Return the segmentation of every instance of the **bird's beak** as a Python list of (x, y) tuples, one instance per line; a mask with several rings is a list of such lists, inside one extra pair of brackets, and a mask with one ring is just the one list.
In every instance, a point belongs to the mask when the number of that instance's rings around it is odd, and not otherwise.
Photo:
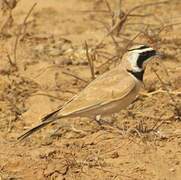
[(164, 57), (164, 54), (160, 52), (156, 52), (155, 57), (162, 58)]

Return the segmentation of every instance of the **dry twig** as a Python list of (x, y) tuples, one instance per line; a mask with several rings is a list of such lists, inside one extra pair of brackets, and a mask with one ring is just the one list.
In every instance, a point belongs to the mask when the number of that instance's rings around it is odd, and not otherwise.
[(12, 26), (14, 20), (13, 19), (12, 12), (13, 10), (16, 6), (18, 2), (17, 0), (13, 0), (9, 1), (5, 0), (2, 0), (2, 8), (1, 10), (3, 11), (3, 15), (7, 15), (7, 17), (5, 21), (1, 27), (1, 31), (0, 29), (1, 34), (5, 34), (7, 32), (4, 32), (8, 29), (7, 28)]
[(87, 84), (89, 82), (87, 81), (86, 80), (81, 78), (76, 75), (72, 74), (73, 73), (63, 71), (62, 73), (63, 73), (70, 76), (83, 82)]
[[(136, 6), (127, 11), (126, 13), (122, 11), (122, 12), (118, 20), (117, 21), (112, 27), (109, 31), (101, 40), (98, 44), (97, 46), (101, 46), (99, 45), (102, 44), (105, 38), (111, 34), (117, 29), (120, 31), (127, 20), (131, 13), (141, 8), (145, 8), (145, 7), (158, 5), (162, 4), (166, 4), (170, 2), (171, 1), (161, 1), (159, 2), (153, 3), (149, 3), (141, 5)], [(108, 7), (109, 12), (111, 9), (111, 7), (110, 9), (108, 5), (107, 5)], [(115, 21), (113, 20), (112, 20), (113, 22)], [(107, 4), (109, 3), (105, 3)]]
[(89, 63), (90, 70), (91, 72), (92, 80), (95, 79), (95, 75), (94, 64), (93, 60), (95, 60), (95, 53), (92, 57), (89, 53), (89, 50), (87, 42), (85, 40), (85, 47), (87, 59)]
[(26, 30), (27, 24), (26, 24), (28, 19), (36, 5), (38, 4), (36, 3), (35, 2), (28, 12), (24, 19), (22, 24), (20, 25), (18, 33), (15, 40), (14, 51), (13, 50), (14, 54), (14, 64), (16, 64), (17, 60), (17, 49), (18, 45), (21, 35), (24, 35)]

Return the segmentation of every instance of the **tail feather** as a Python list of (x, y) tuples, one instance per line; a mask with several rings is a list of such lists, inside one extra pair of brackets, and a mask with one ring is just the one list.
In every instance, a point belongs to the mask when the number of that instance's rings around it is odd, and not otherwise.
[(23, 140), (34, 133), (35, 132), (44, 127), (50, 123), (54, 121), (52, 120), (50, 121), (45, 123), (43, 122), (29, 130), (23, 134), (18, 137), (17, 140), (21, 140), (19, 141)]
[(49, 120), (49, 118), (53, 117), (56, 113), (62, 109), (63, 108), (59, 109), (55, 111), (54, 111), (51, 113), (50, 113), (41, 119), (41, 122), (47, 122), (45, 121)]
[(23, 140), (34, 133), (35, 132), (39, 130), (47, 125), (51, 123), (57, 119), (59, 118), (55, 116), (57, 115), (56, 114), (60, 109), (57, 110), (49, 114), (42, 118), (42, 119), (41, 123), (37, 125), (31, 129), (21, 135), (16, 139), (21, 141), (22, 140)]

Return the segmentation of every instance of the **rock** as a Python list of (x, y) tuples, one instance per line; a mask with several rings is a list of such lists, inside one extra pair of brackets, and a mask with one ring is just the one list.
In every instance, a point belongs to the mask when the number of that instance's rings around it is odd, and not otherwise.
[(111, 158), (115, 159), (119, 157), (119, 156), (118, 152), (115, 152), (111, 154)]

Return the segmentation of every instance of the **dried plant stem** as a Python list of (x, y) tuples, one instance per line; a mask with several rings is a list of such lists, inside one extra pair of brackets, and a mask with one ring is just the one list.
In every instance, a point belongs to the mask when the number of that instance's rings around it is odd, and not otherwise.
[(9, 53), (8, 52), (7, 57), (9, 62), (11, 66), (16, 66), (16, 64), (14, 64), (14, 63)]
[[(131, 13), (141, 8), (147, 7), (149, 6), (153, 6), (162, 4), (166, 4), (170, 2), (171, 1), (166, 0), (168, 1), (162, 1), (153, 3), (149, 3), (141, 5), (136, 6), (129, 10), (127, 11), (129, 12), (125, 13), (123, 11), (121, 18), (119, 18), (115, 24), (113, 26), (108, 32), (100, 41), (97, 45), (98, 48), (103, 42), (105, 38), (111, 34), (117, 29), (119, 29), (119, 32), (123, 26), (130, 15)], [(106, 1), (105, 1), (108, 8), (108, 12), (109, 11), (111, 10), (109, 3)]]
[(107, 7), (108, 11), (112, 17), (112, 15), (113, 15), (111, 7), (108, 1), (106, 0), (105, 1), (105, 3)]
[(152, 3), (142, 4), (134, 7), (128, 11), (127, 15), (129, 15), (134, 11), (138, 10), (138, 9), (147, 7), (152, 6), (164, 4), (166, 4), (170, 2), (171, 1), (167, 0), (165, 1), (156, 2)]
[[(33, 5), (28, 12), (24, 19), (22, 24), (21, 24), (17, 35), (15, 40), (14, 51), (13, 49), (14, 55), (14, 64), (16, 64), (17, 60), (17, 49), (20, 38), (22, 34), (24, 34), (26, 30), (26, 25), (27, 21), (33, 10), (37, 4), (38, 3), (34, 3)], [(22, 32), (23, 30), (23, 33)]]
[(89, 82), (81, 78), (76, 75), (72, 74), (73, 73), (63, 71), (64, 74), (74, 77), (74, 78), (79, 80), (87, 84)]
[(94, 66), (93, 60), (90, 55), (89, 52), (89, 50), (87, 42), (85, 40), (85, 46), (86, 54), (90, 69), (92, 78), (92, 80), (95, 79), (95, 75)]
[(38, 93), (30, 95), (33, 96), (46, 96), (60, 101), (65, 101), (65, 99), (55, 96), (49, 94), (43, 93)]
[[(163, 93), (163, 94), (167, 93), (167, 91), (160, 89), (149, 93), (140, 93), (140, 95), (144, 96), (149, 97), (156, 94)], [(181, 95), (181, 92), (177, 91), (170, 91), (168, 92), (172, 95)]]

